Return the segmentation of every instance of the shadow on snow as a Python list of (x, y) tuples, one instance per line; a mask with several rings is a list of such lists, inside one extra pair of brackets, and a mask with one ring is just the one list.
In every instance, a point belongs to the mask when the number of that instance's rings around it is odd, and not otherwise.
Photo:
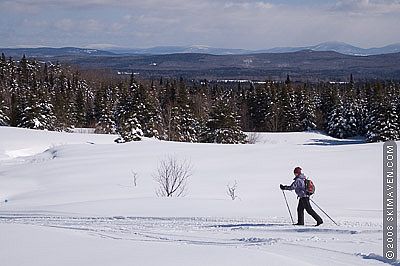
[(342, 139), (344, 140), (336, 139), (312, 139), (313, 142), (311, 143), (304, 144), (302, 145), (314, 146), (312, 145), (319, 146), (333, 146), (344, 145), (348, 145), (365, 144), (366, 143), (365, 139)]

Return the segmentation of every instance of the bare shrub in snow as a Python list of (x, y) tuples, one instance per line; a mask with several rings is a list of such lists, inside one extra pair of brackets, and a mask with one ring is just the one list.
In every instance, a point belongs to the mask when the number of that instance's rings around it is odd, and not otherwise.
[(186, 190), (187, 180), (192, 174), (192, 167), (191, 162), (185, 159), (181, 161), (174, 157), (170, 156), (160, 161), (158, 167), (157, 172), (153, 176), (154, 180), (158, 183), (159, 187), (156, 192), (157, 196), (164, 197), (171, 197), (175, 196), (178, 197), (183, 196)]
[(248, 135), (247, 140), (249, 144), (253, 144), (257, 143), (261, 141), (261, 134), (258, 132), (252, 132), (248, 133)]
[(137, 186), (138, 174), (139, 173), (135, 172), (133, 170), (131, 171), (133, 178), (133, 183), (135, 187)]
[(237, 186), (237, 182), (236, 180), (233, 186), (229, 185), (227, 185), (227, 195), (230, 196), (231, 199), (234, 200), (239, 197), (237, 196), (236, 192)]

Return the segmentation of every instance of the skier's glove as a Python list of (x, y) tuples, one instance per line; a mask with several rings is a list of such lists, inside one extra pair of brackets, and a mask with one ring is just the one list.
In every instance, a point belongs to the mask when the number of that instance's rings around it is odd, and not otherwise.
[(286, 186), (285, 186), (281, 184), (280, 185), (280, 189), (283, 190), (284, 190)]

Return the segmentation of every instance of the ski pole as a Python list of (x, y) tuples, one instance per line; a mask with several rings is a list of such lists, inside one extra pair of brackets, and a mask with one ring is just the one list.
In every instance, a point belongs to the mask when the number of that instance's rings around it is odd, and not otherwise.
[(310, 198), (311, 201), (325, 214), (335, 225), (339, 226), (325, 211), (320, 207), (319, 207), (317, 203), (314, 202), (316, 201), (314, 201)]
[(291, 219), (293, 225), (294, 223), (294, 221), (289, 207), (286, 196), (284, 192), (284, 190), (282, 190), (282, 192), (286, 203)]

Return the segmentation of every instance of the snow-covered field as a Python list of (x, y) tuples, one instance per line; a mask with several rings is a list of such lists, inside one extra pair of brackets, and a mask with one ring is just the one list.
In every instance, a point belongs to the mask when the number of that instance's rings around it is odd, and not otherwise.
[[(117, 144), (113, 142), (116, 136), (38, 131), (5, 127), (0, 128), (0, 265), (10, 266), (21, 265), (217, 265), (381, 265), (390, 263), (382, 257), (382, 143), (365, 144), (358, 140), (339, 140), (317, 133), (261, 133), (258, 143), (253, 145), (227, 145), (166, 142), (150, 139), (139, 142)], [(340, 226), (334, 224), (315, 206), (325, 223), (319, 227), (313, 227), (314, 221), (305, 213), (307, 227), (292, 226), (279, 183), (290, 184), (293, 177), (292, 171), (295, 166), (301, 166), (317, 187), (314, 199)], [(193, 167), (193, 174), (188, 181), (186, 197), (178, 198), (162, 198), (155, 196), (158, 186), (153, 177), (160, 161), (168, 156), (189, 160)], [(296, 216), (297, 200), (293, 192), (286, 193), (292, 212)], [(227, 186), (237, 182), (237, 199), (233, 201), (227, 194)], [(138, 183), (134, 186), (134, 172)]]

